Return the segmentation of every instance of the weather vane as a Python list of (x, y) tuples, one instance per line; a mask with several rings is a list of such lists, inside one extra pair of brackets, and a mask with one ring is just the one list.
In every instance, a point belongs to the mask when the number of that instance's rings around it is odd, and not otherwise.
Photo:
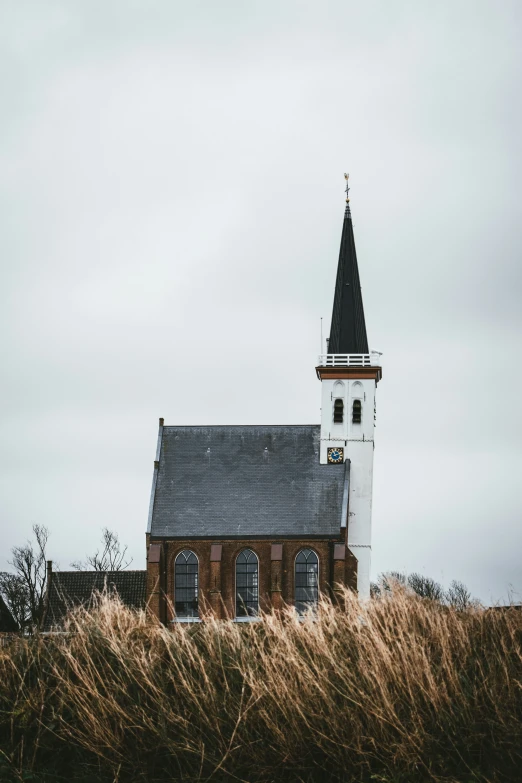
[(349, 174), (345, 172), (344, 176), (346, 181), (346, 190), (345, 188), (346, 196), (346, 203), (349, 203), (350, 199), (349, 198), (349, 190), (350, 190), (348, 182), (349, 178)]

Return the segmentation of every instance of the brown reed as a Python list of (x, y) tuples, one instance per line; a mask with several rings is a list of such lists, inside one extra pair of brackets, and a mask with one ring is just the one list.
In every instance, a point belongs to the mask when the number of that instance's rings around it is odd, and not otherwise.
[(522, 611), (475, 608), (460, 612), (397, 590), (362, 605), (352, 593), (344, 591), (339, 606), (323, 599), (315, 616), (300, 621), (292, 611), (263, 615), (259, 622), (238, 624), (210, 619), (197, 625), (162, 627), (145, 614), (131, 611), (114, 598), (101, 596), (94, 610), (77, 609), (68, 616), (65, 634), (23, 640), (0, 652), (0, 780), (156, 781), (336, 781), (430, 781), (463, 783), (522, 780)]

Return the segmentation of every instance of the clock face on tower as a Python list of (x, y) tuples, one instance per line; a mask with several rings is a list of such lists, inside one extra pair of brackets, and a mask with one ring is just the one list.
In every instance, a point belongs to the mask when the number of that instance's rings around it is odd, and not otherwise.
[(327, 449), (327, 454), (328, 462), (333, 464), (342, 463), (344, 460), (344, 449), (342, 448), (332, 447)]

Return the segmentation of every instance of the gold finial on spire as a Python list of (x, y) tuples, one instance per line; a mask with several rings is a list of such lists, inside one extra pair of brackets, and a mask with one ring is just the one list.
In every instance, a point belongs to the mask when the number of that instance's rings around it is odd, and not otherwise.
[(348, 204), (350, 200), (349, 197), (349, 190), (350, 190), (348, 182), (349, 178), (349, 174), (347, 173), (344, 174), (344, 175), (346, 183), (346, 190), (345, 188), (346, 196), (346, 203)]

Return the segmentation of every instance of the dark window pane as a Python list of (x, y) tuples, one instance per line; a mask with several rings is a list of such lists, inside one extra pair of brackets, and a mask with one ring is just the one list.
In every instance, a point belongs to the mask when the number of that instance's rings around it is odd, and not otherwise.
[(185, 549), (177, 556), (175, 564), (175, 612), (177, 617), (198, 617), (198, 562), (195, 554)]
[(258, 589), (258, 562), (256, 554), (250, 550), (243, 550), (238, 557), (236, 561), (236, 616), (241, 617), (257, 615), (258, 611), (259, 596)]
[(299, 614), (303, 614), (308, 610), (316, 605), (318, 600), (318, 559), (316, 553), (311, 550), (301, 550), (296, 559), (295, 566), (295, 607)]

